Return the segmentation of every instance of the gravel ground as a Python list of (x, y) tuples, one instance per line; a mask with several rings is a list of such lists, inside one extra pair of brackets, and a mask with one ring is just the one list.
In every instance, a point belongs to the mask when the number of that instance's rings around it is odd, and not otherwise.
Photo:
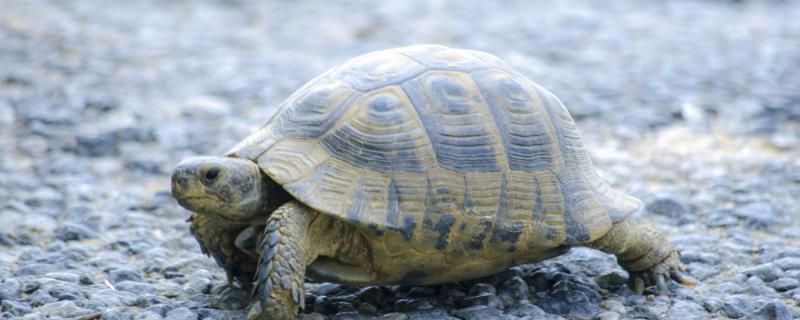
[(184, 220), (188, 214), (169, 196), (169, 172), (185, 155), (220, 154), (267, 119), (276, 104), (317, 73), (366, 51), (415, 43), (434, 43), (491, 51), (561, 97), (575, 117), (601, 174), (615, 185), (643, 199), (648, 207), (640, 218), (651, 220), (683, 251), (682, 259), (701, 284), (676, 288), (670, 296), (637, 295), (624, 286), (627, 275), (608, 254), (576, 248), (567, 255), (538, 264), (520, 266), (488, 278), (429, 287), (360, 287), (308, 283), (306, 319), (706, 319), (711, 318), (800, 319), (800, 41), (800, 8), (789, 1), (668, 1), (645, 4), (635, 1), (550, 1), (497, 3), (474, 0), (444, 1), (350, 2), (332, 6), (326, 1), (270, 1), (259, 7), (248, 1), (74, 1), (2, 0), (0, 22), (0, 318), (47, 319), (71, 318), (134, 319), (240, 319), (242, 302), (219, 300), (226, 278), (212, 260), (202, 255)]

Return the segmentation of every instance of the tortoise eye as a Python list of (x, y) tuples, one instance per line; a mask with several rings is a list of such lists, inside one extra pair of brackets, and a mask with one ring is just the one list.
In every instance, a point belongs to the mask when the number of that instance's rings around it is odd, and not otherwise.
[(202, 176), (202, 180), (203, 184), (208, 185), (214, 182), (216, 178), (218, 178), (220, 171), (220, 169), (216, 167), (212, 167), (205, 171), (205, 172)]

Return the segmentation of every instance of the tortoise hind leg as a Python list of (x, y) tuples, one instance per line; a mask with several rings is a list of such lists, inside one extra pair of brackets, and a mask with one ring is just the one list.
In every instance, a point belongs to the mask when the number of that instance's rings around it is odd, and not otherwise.
[(642, 293), (646, 286), (655, 285), (659, 294), (667, 293), (668, 289), (668, 281), (672, 279), (684, 285), (692, 285), (696, 283), (685, 271), (685, 267), (680, 261), (678, 251), (668, 242), (666, 238), (652, 228), (649, 224), (631, 219), (627, 219), (612, 226), (608, 233), (602, 237), (587, 245), (605, 252), (616, 255), (621, 266), (629, 272), (629, 285), (636, 293)]
[(247, 314), (248, 319), (294, 319), (299, 308), (304, 307), (304, 295), (303, 288), (304, 276), (309, 265), (321, 256), (334, 257), (355, 265), (369, 265), (365, 246), (357, 234), (345, 224), (296, 202), (292, 201), (275, 210), (268, 220), (263, 235), (257, 249), (259, 256), (253, 291), (253, 298)]

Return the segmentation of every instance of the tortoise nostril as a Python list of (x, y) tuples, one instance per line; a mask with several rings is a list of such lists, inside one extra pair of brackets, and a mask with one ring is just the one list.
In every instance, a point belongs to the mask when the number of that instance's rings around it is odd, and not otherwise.
[(212, 183), (217, 179), (219, 175), (221, 170), (217, 167), (212, 167), (205, 170), (205, 171), (202, 175), (202, 179), (203, 183), (207, 185)]

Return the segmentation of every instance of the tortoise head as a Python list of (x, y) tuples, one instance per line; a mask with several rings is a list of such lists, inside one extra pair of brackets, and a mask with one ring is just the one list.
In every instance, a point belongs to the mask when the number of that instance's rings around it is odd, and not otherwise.
[(267, 217), (271, 211), (270, 198), (274, 198), (269, 192), (281, 188), (266, 175), (261, 170), (257, 164), (250, 160), (226, 157), (190, 157), (178, 164), (172, 175), (172, 195), (182, 207), (201, 214), (216, 215), (236, 222), (248, 222), (260, 217)]

